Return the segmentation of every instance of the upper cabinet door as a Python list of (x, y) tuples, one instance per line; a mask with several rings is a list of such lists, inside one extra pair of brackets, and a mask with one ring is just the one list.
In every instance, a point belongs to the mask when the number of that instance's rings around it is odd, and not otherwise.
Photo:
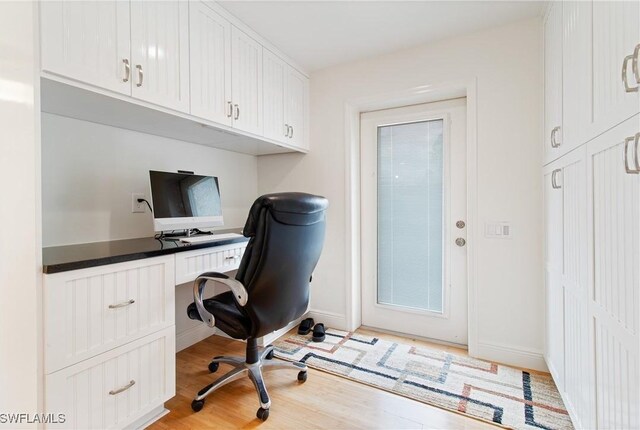
[(545, 164), (557, 158), (561, 153), (560, 148), (563, 142), (562, 115), (562, 83), (563, 79), (562, 68), (562, 3), (553, 2), (550, 7), (544, 27), (544, 70), (545, 98), (544, 109), (545, 113), (544, 156)]
[(162, 106), (185, 112), (189, 112), (189, 34), (188, 3), (179, 1), (154, 2), (140, 1), (130, 2), (131, 10), (132, 82), (132, 96)]
[(562, 6), (563, 10), (563, 44), (562, 51), (563, 65), (562, 96), (563, 108), (562, 112), (563, 140), (560, 152), (565, 153), (589, 140), (588, 128), (591, 119), (592, 93), (590, 82), (592, 52), (591, 48), (592, 28), (592, 3), (588, 1), (565, 1)]
[[(640, 50), (636, 51), (637, 57), (633, 58), (634, 51), (640, 43), (640, 3), (636, 1), (617, 1), (605, 2), (595, 1), (593, 6), (593, 125), (591, 133), (593, 138), (606, 131), (637, 113), (640, 112), (640, 91), (636, 89), (640, 85), (633, 73), (633, 62), (640, 75)], [(627, 61), (625, 74), (630, 91), (626, 91), (622, 77), (622, 67), (627, 56), (632, 56)], [(589, 46), (592, 40), (588, 40)]]
[(131, 95), (130, 43), (129, 20), (129, 2), (103, 1), (98, 2), (88, 1), (49, 1), (40, 3), (41, 23), (41, 54), (43, 70), (123, 94)]
[(264, 136), (279, 141), (288, 143), (289, 139), (289, 126), (285, 121), (284, 113), (285, 81), (285, 76), (288, 65), (275, 55), (265, 48), (263, 51), (263, 107), (264, 129)]
[(237, 28), (232, 26), (232, 89), (233, 111), (233, 127), (241, 130), (259, 135), (263, 134), (262, 93), (263, 76), (262, 71), (262, 60), (263, 50), (262, 45)]
[(191, 108), (191, 114), (213, 121), (230, 126), (232, 122), (231, 75), (231, 24), (225, 19), (203, 3), (199, 1), (192, 1), (190, 5), (190, 80), (191, 90), (190, 94)]
[(306, 116), (308, 93), (308, 79), (294, 69), (290, 67), (287, 70), (285, 85), (285, 119), (290, 128), (289, 135), (290, 143), (295, 146), (308, 149), (308, 143), (306, 137), (307, 133), (305, 120)]

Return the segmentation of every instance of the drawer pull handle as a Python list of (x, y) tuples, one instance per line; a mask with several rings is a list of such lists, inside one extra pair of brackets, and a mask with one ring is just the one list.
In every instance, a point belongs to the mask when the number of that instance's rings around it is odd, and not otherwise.
[(128, 384), (118, 389), (109, 391), (109, 394), (112, 395), (116, 395), (122, 392), (127, 390), (132, 387), (136, 383), (135, 380), (131, 380)]
[(130, 299), (130, 300), (121, 303), (115, 304), (113, 304), (109, 305), (109, 309), (115, 309), (125, 307), (135, 303), (135, 301), (134, 299)]
[(234, 260), (240, 258), (240, 256), (238, 255), (233, 255), (235, 256), (230, 256), (226, 257), (226, 260)]

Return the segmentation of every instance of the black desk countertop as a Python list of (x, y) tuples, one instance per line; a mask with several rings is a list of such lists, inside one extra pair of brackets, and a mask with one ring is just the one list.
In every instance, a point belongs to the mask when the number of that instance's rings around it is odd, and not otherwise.
[[(141, 259), (199, 249), (215, 247), (235, 243), (248, 242), (248, 238), (242, 237), (197, 243), (186, 243), (178, 241), (161, 240), (149, 237), (141, 238), (89, 243), (49, 247), (43, 248), (43, 270), (44, 274), (50, 274), (99, 266)], [(242, 229), (230, 229), (226, 230), (217, 230), (215, 234), (228, 233), (241, 233)]]

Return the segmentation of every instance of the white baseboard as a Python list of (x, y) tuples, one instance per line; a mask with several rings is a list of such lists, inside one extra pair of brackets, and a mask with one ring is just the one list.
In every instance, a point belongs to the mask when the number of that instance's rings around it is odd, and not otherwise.
[(176, 353), (190, 346), (203, 340), (212, 335), (217, 334), (217, 335), (224, 334), (219, 330), (213, 329), (203, 323), (194, 327), (184, 331), (176, 334)]
[(523, 368), (547, 372), (549, 371), (545, 362), (542, 351), (532, 350), (520, 348), (515, 348), (511, 346), (501, 344), (482, 342), (478, 342), (475, 357), (495, 362)]
[(573, 403), (569, 401), (567, 397), (563, 387), (558, 386), (558, 382), (560, 376), (557, 370), (548, 359), (545, 354), (545, 361), (551, 375), (555, 382), (564, 404), (568, 412), (573, 425), (577, 429), (584, 428), (575, 411), (573, 407)]
[(307, 316), (313, 318), (315, 323), (323, 323), (326, 328), (333, 328), (338, 330), (349, 331), (347, 325), (347, 320), (345, 315), (324, 311), (313, 309), (311, 309)]

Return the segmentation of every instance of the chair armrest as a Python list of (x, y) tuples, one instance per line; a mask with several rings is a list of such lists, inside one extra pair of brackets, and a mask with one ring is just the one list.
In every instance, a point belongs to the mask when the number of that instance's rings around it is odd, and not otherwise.
[(207, 281), (212, 281), (224, 284), (233, 292), (235, 300), (240, 306), (244, 307), (248, 300), (248, 294), (243, 284), (240, 282), (224, 274), (215, 272), (208, 272), (202, 274), (195, 279), (193, 290), (195, 304), (201, 319), (211, 327), (215, 327), (215, 317), (204, 307), (203, 298), (203, 294)]

